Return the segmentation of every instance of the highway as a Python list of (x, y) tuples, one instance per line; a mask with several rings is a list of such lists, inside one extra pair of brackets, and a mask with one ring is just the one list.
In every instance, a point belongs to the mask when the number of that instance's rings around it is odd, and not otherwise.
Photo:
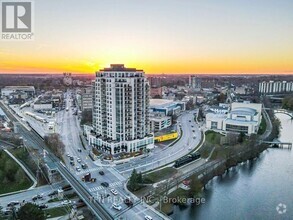
[[(80, 197), (92, 211), (96, 216), (99, 219), (104, 220), (109, 219), (113, 219), (113, 218), (101, 205), (101, 204), (94, 200), (93, 199), (92, 195), (88, 192), (84, 185), (80, 184), (82, 183), (76, 179), (72, 174), (60, 161), (60, 160), (50, 153), (43, 141), (43, 139), (34, 131), (29, 131), (20, 124), (19, 123), (18, 130), (19, 134), (29, 143), (35, 147), (46, 150), (49, 152), (48, 157), (54, 162), (58, 169), (61, 175), (67, 180), (77, 193)], [(1, 106), (3, 110), (10, 119), (11, 121), (16, 122), (19, 120), (9, 112), (8, 112), (4, 106), (3, 107)]]

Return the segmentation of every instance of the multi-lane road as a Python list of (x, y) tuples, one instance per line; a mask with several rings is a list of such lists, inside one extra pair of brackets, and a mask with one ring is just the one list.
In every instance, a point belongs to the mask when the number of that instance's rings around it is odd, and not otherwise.
[[(77, 110), (73, 108), (72, 94), (68, 91), (65, 96), (66, 98), (66, 108), (67, 110), (58, 112), (56, 116), (57, 122), (56, 132), (60, 134), (63, 141), (66, 147), (64, 159), (68, 168), (78, 181), (86, 187), (89, 193), (101, 203), (102, 203), (104, 208), (113, 216), (117, 217), (118, 216), (127, 219), (143, 219), (147, 215), (151, 216), (155, 219), (162, 219), (167, 218), (147, 205), (140, 203), (140, 199), (128, 193), (125, 189), (126, 177), (120, 174), (114, 167), (98, 166), (89, 158), (89, 149), (84, 149), (81, 144), (79, 122), (74, 112)], [(92, 177), (98, 178), (96, 182), (87, 183), (81, 182), (81, 177), (90, 172)], [(135, 205), (130, 209), (123, 201), (129, 196)], [(122, 209), (121, 211), (117, 211), (112, 207), (113, 203), (120, 205)], [(86, 164), (88, 168), (80, 171), (76, 170), (77, 165), (80, 169), (82, 163)], [(74, 157), (75, 166), (70, 165), (70, 160), (67, 154)], [(109, 190), (114, 189), (118, 192), (118, 195), (113, 195)], [(107, 182), (110, 187), (105, 187), (100, 184), (103, 182)], [(104, 172), (104, 176), (99, 174), (100, 170)], [(81, 160), (81, 162), (77, 162), (77, 158)], [(102, 196), (108, 196), (108, 197), (102, 199)]]
[[(99, 166), (88, 157), (89, 149), (84, 149), (81, 142), (79, 121), (74, 113), (76, 111), (72, 106), (72, 94), (70, 91), (65, 94), (66, 110), (60, 111), (56, 114), (56, 126), (55, 131), (59, 133), (66, 147), (64, 158), (66, 165), (57, 164), (64, 178), (72, 184), (79, 188), (79, 194), (82, 193), (81, 197), (87, 196), (89, 200), (85, 203), (91, 202), (96, 203), (97, 211), (103, 212), (107, 210), (105, 215), (109, 214), (114, 217), (122, 217), (126, 219), (143, 219), (147, 215), (151, 216), (155, 219), (162, 219), (167, 218), (142, 202), (136, 197), (128, 192), (125, 188), (125, 184), (127, 179), (134, 168), (143, 172), (156, 168), (171, 162), (180, 157), (187, 154), (197, 146), (201, 138), (201, 133), (198, 127), (194, 121), (194, 114), (196, 111), (185, 112), (177, 119), (182, 132), (181, 138), (173, 145), (169, 147), (159, 148), (152, 149), (145, 158), (135, 158), (131, 159), (127, 162), (115, 166), (110, 164), (109, 166)], [(85, 183), (81, 181), (82, 176), (89, 172), (98, 180), (92, 183)], [(131, 198), (135, 205), (130, 209), (122, 202), (127, 197)], [(117, 203), (122, 207), (122, 211), (117, 211), (112, 207), (113, 203)], [(80, 171), (76, 169), (77, 165), (80, 169), (83, 162), (89, 167)], [(74, 157), (75, 165), (73, 166), (70, 165), (70, 160), (67, 154)], [(37, 129), (42, 129), (38, 122), (31, 122)], [(30, 142), (34, 141), (23, 132), (24, 138)], [(109, 183), (109, 187), (100, 186), (103, 181)], [(109, 189), (115, 189), (119, 195), (113, 195)], [(98, 171), (103, 171), (105, 175), (100, 175)], [(109, 195), (107, 198), (101, 199), (104, 195)], [(80, 163), (76, 160), (81, 159)], [(100, 210), (100, 206), (104, 207)]]
[(191, 111), (183, 113), (178, 119), (178, 123), (181, 128), (182, 132), (181, 138), (172, 146), (163, 148), (159, 148), (159, 147), (152, 149), (148, 156), (142, 159), (140, 158), (134, 158), (125, 163), (114, 166), (116, 167), (114, 168), (124, 175), (129, 176), (134, 168), (139, 171), (144, 172), (161, 166), (169, 163), (187, 154), (196, 147), (199, 143), (201, 139), (201, 133), (197, 125), (194, 120), (194, 114), (198, 112), (196, 111)]

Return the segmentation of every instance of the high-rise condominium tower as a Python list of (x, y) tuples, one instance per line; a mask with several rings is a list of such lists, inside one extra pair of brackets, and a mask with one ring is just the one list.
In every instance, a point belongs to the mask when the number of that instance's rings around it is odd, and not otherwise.
[(110, 68), (103, 69), (96, 73), (96, 80), (94, 86), (93, 128), (94, 133), (89, 136), (89, 144), (96, 147), (101, 150), (113, 154), (121, 152), (134, 152), (153, 147), (153, 136), (150, 131), (149, 110), (149, 84), (143, 71), (132, 68), (127, 68), (120, 64), (112, 64)]

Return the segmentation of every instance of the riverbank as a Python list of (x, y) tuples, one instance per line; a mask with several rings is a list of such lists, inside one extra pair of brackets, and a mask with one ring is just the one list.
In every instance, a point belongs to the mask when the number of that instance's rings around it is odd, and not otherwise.
[[(224, 163), (219, 163), (220, 165), (216, 167), (209, 172), (206, 172), (202, 174), (198, 175), (197, 174), (189, 177), (188, 179), (191, 182), (188, 190), (183, 190), (182, 188), (178, 188), (170, 194), (166, 194), (165, 197), (168, 199), (165, 199), (166, 202), (163, 201), (162, 204), (158, 204), (157, 207), (159, 209), (163, 212), (168, 215), (172, 214), (173, 212), (174, 205), (178, 205), (183, 208), (190, 205), (190, 201), (203, 198), (202, 194), (207, 185), (213, 178), (217, 177), (221, 177), (228, 174), (233, 167), (237, 167), (238, 164), (249, 163), (255, 159), (259, 157), (262, 152), (268, 148), (264, 145), (260, 145), (256, 148), (240, 152), (236, 154), (230, 156), (226, 159), (222, 159)], [(217, 155), (215, 159), (219, 156), (222, 157), (222, 153)]]
[[(287, 149), (274, 149), (270, 148), (265, 150), (255, 159), (241, 163), (231, 168), (222, 175), (214, 178), (207, 183), (201, 197), (205, 198), (205, 203), (199, 205), (193, 204), (189, 204), (185, 206), (173, 206), (173, 214), (171, 215), (172, 219), (184, 219), (188, 220), (195, 219), (207, 220), (212, 219), (266, 219), (270, 220), (277, 219), (290, 219), (290, 216), (293, 216), (293, 209), (289, 208), (293, 197), (293, 191), (291, 190), (293, 183), (292, 175), (293, 157), (293, 152)], [(279, 140), (283, 142), (293, 142), (293, 137), (291, 132), (293, 128), (293, 122), (287, 115), (277, 114), (278, 119), (280, 119), (282, 127), (280, 133)], [(280, 203), (287, 205), (287, 209), (285, 213), (279, 214), (276, 209)]]
[[(167, 214), (173, 214), (173, 205), (177, 203), (176, 200), (171, 199), (175, 197), (178, 200), (184, 199), (185, 203), (180, 202), (180, 206), (186, 206), (188, 202), (187, 198), (192, 199), (200, 197), (203, 189), (205, 189), (206, 184), (215, 177), (225, 175), (223, 174), (228, 173), (231, 168), (243, 163), (248, 163), (259, 157), (262, 152), (267, 149), (268, 146), (264, 144), (259, 144), (260, 135), (252, 135), (248, 137), (243, 134), (232, 133), (225, 135), (211, 131), (207, 131), (205, 135), (206, 139), (203, 147), (200, 152), (202, 157), (211, 159), (212, 160), (218, 160), (222, 161), (217, 167), (199, 175), (197, 174), (189, 177), (188, 179), (197, 182), (191, 186), (184, 194), (181, 189), (177, 187), (177, 190), (171, 192), (173, 193), (165, 196), (170, 199), (166, 201), (176, 201), (169, 203), (158, 204), (158, 208)], [(265, 136), (269, 139), (273, 139), (279, 136), (280, 124), (277, 118), (273, 117), (269, 122), (272, 126), (267, 127), (266, 120), (264, 120), (262, 126), (269, 130)], [(261, 131), (262, 135), (265, 133), (265, 131)]]

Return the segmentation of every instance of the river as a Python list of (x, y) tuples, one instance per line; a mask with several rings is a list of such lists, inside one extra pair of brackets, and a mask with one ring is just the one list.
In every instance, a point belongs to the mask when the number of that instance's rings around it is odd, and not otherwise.
[[(203, 191), (203, 196), (206, 200), (204, 204), (198, 205), (191, 205), (185, 208), (174, 206), (174, 212), (170, 217), (176, 220), (192, 220), (196, 219), (203, 220), (231, 220), (251, 220), (258, 219), (262, 220), (293, 219), (293, 151), (286, 149), (268, 149), (262, 153), (258, 159), (251, 162), (240, 165), (235, 168), (231, 169), (229, 173), (225, 174), (221, 177), (216, 177), (207, 184), (207, 188)], [(293, 120), (290, 120), (289, 116), (282, 114), (275, 115), (280, 119), (282, 126), (279, 140), (293, 143)], [(283, 214), (279, 214), (276, 208), (280, 203), (286, 205), (286, 209), (281, 205), (279, 211)]]

